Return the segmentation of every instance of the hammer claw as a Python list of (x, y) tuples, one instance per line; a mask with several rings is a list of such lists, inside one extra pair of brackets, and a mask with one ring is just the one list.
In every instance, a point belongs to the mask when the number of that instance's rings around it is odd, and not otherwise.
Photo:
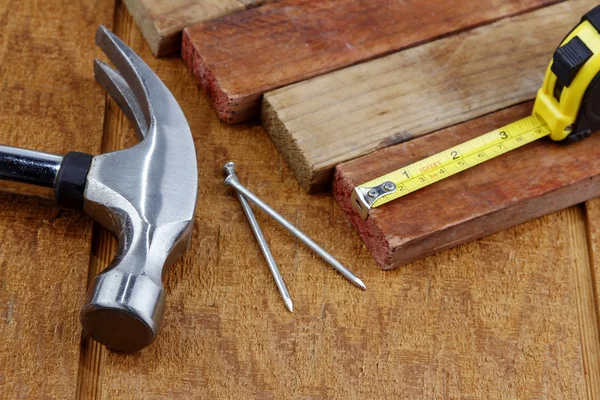
[(145, 117), (151, 134), (156, 129), (159, 136), (166, 133), (175, 134), (155, 127), (157, 123), (171, 127), (175, 124), (181, 124), (181, 120), (186, 119), (177, 101), (161, 80), (144, 62), (141, 58), (126, 45), (113, 33), (103, 26), (99, 26), (96, 36), (96, 43), (106, 54), (137, 100), (140, 108)]
[(103, 51), (115, 67), (120, 75), (130, 88), (132, 93), (136, 97), (141, 110), (144, 114), (149, 126), (151, 119), (151, 113), (146, 85), (144, 83), (141, 74), (150, 75), (155, 75), (140, 58), (113, 33), (102, 25), (98, 29), (96, 35), (96, 43)]
[(105, 63), (95, 58), (94, 65), (95, 79), (115, 101), (123, 111), (126, 116), (129, 120), (133, 127), (139, 140), (143, 140), (148, 132), (148, 122), (144, 114), (141, 109), (136, 97), (127, 83), (120, 74)]

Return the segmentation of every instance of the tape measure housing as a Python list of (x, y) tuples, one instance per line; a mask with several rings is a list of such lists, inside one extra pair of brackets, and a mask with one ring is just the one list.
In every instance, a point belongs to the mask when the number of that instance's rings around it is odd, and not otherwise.
[[(557, 50), (547, 69), (543, 85), (538, 91), (532, 113), (536, 114), (548, 124), (551, 130), (550, 139), (557, 141), (561, 141), (574, 132), (575, 125), (580, 113), (581, 106), (588, 90), (600, 70), (600, 34), (590, 21), (584, 19), (565, 39)], [(575, 72), (572, 80), (565, 76), (558, 77), (553, 69), (558, 61), (566, 58), (571, 64), (571, 70)], [(576, 64), (578, 58), (585, 61), (580, 65)], [(589, 51), (589, 57), (583, 58), (586, 51)], [(561, 48), (566, 50), (561, 52)]]

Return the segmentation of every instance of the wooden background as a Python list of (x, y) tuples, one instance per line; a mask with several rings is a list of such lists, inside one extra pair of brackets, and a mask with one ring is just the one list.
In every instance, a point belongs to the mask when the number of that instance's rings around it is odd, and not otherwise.
[[(597, 279), (600, 253), (600, 201), (587, 202), (386, 273), (378, 268), (330, 194), (309, 196), (302, 190), (263, 129), (256, 123), (232, 126), (220, 123), (206, 96), (198, 91), (192, 75), (179, 58), (155, 59), (121, 2), (20, 1), (0, 0), (0, 143), (59, 153), (75, 150), (97, 153), (131, 145), (135, 140), (126, 120), (93, 79), (92, 58), (101, 55), (92, 42), (99, 23), (109, 26), (148, 63), (174, 92), (190, 122), (198, 153), (200, 190), (192, 248), (166, 275), (167, 307), (162, 333), (152, 346), (135, 354), (117, 354), (81, 337), (78, 315), (89, 277), (104, 267), (114, 251), (114, 241), (88, 218), (77, 213), (57, 210), (51, 202), (0, 193), (0, 399), (83, 399), (243, 399), (526, 398), (597, 399), (600, 395)], [(221, 166), (229, 159), (238, 162), (240, 180), (346, 264), (367, 283), (368, 291), (359, 291), (261, 213), (257, 213), (294, 301), (295, 313), (286, 312), (235, 197), (222, 184)]]

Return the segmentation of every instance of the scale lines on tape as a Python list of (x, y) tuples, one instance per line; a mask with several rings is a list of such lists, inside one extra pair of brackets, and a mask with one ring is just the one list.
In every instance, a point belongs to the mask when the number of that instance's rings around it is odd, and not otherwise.
[(512, 150), (525, 145), (551, 133), (547, 124), (537, 116), (530, 116), (453, 147), (358, 186), (353, 193), (352, 203), (359, 211), (377, 207), (477, 165)]

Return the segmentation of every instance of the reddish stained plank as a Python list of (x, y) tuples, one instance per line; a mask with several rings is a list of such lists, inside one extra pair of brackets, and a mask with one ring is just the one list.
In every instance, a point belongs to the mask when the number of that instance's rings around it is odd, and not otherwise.
[(451, 247), (470, 241), (587, 200), (600, 195), (600, 134), (596, 134), (580, 143), (565, 145), (543, 139), (486, 162), (466, 171), (372, 210), (367, 220), (362, 220), (350, 204), (350, 193), (355, 186), (516, 120), (530, 114), (532, 103), (527, 103), (442, 130), (427, 136), (381, 150), (358, 159), (338, 165), (334, 176), (333, 191), (335, 198), (344, 210), (378, 263), (383, 269), (391, 269)]
[(180, 51), (182, 30), (186, 27), (248, 8), (259, 6), (266, 2), (277, 1), (274, 0), (145, 0), (123, 0), (155, 56), (165, 56)]
[(203, 87), (210, 95), (221, 119), (230, 123), (240, 122), (258, 115), (261, 96), (268, 91), (425, 42), (433, 39), (557, 2), (559, 0), (516, 0), (512, 1), (476, 0), (462, 1), (458, 7), (454, 1), (446, 0), (410, 1), (373, 0), (288, 0), (231, 15), (184, 29), (182, 56)]

